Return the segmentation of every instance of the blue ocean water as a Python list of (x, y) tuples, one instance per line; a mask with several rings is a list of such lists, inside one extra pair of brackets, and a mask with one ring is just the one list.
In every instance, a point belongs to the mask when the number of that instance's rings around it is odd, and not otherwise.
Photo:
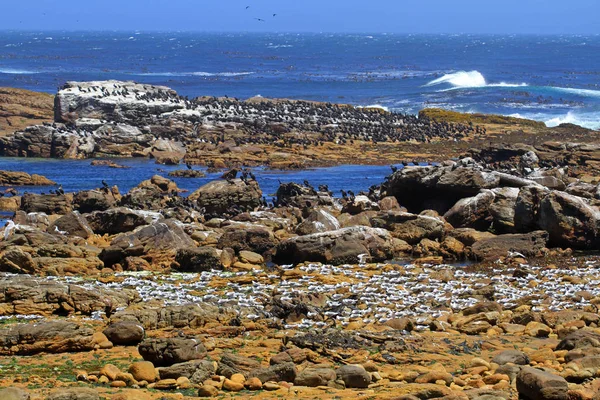
[[(143, 158), (111, 159), (128, 168), (124, 169), (111, 168), (106, 166), (90, 166), (90, 160), (73, 160), (0, 157), (0, 170), (14, 170), (43, 175), (57, 183), (58, 186), (18, 187), (19, 192), (47, 193), (61, 185), (66, 192), (73, 192), (102, 187), (102, 180), (106, 180), (110, 186), (117, 185), (121, 193), (125, 193), (142, 181), (150, 178), (154, 175), (160, 175), (175, 181), (180, 189), (186, 190), (190, 193), (207, 183), (220, 177), (224, 172), (209, 173), (203, 178), (176, 178), (167, 176), (170, 171), (185, 168), (185, 166), (174, 166), (158, 165), (152, 160)], [(265, 197), (271, 198), (281, 183), (294, 182), (301, 184), (305, 180), (315, 187), (326, 184), (336, 197), (340, 197), (340, 190), (351, 190), (357, 193), (362, 190), (367, 191), (371, 185), (380, 184), (391, 171), (389, 166), (343, 165), (334, 167), (303, 170), (281, 171), (258, 168), (252, 169)], [(207, 168), (194, 167), (203, 170)], [(0, 185), (0, 190), (6, 189)]]
[[(174, 178), (168, 176), (168, 172), (186, 167), (158, 165), (152, 160), (135, 158), (112, 160), (129, 168), (117, 169), (104, 166), (90, 166), (90, 160), (75, 160), (20, 158), (0, 157), (0, 170), (12, 170), (43, 175), (57, 183), (55, 186), (16, 187), (20, 193), (48, 193), (62, 185), (65, 192), (74, 192), (102, 187), (102, 180), (106, 180), (110, 186), (117, 185), (122, 195), (144, 180), (149, 179), (154, 175), (160, 175), (175, 181), (179, 188), (185, 190), (182, 196), (186, 196), (208, 182), (219, 178), (223, 172), (209, 173), (203, 178)], [(358, 193), (362, 190), (367, 191), (370, 186), (382, 183), (391, 170), (389, 166), (341, 165), (341, 166), (294, 171), (278, 171), (259, 168), (252, 169), (264, 195), (270, 202), (280, 183), (295, 182), (301, 184), (307, 179), (312, 186), (327, 185), (335, 197), (339, 197), (342, 189)], [(13, 213), (9, 212), (0, 212), (0, 228)], [(0, 192), (7, 188), (0, 185)]]
[(0, 35), (0, 86), (10, 86), (54, 93), (58, 86), (69, 80), (94, 80), (117, 79), (167, 85), (188, 96), (213, 95), (246, 98), (258, 95), (379, 106), (412, 114), (425, 107), (440, 107), (459, 111), (494, 113), (519, 116), (543, 121), (552, 126), (565, 121), (600, 130), (600, 36), (439, 35), (351, 34), (218, 34), (175, 32), (157, 33), (131, 32), (18, 32), (2, 31)]

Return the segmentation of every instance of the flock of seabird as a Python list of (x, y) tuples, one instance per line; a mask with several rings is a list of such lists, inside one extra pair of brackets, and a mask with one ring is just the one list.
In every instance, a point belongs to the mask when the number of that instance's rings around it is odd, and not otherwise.
[[(391, 269), (379, 264), (375, 270), (365, 269), (365, 265), (349, 265), (337, 266), (310, 264), (300, 268), (306, 274), (298, 279), (281, 280), (279, 274), (262, 271), (244, 272), (207, 271), (199, 274), (179, 273), (165, 276), (159, 281), (128, 272), (118, 274), (126, 277), (123, 282), (100, 283), (96, 282), (89, 284), (113, 289), (130, 288), (137, 290), (144, 301), (160, 299), (168, 305), (180, 305), (192, 303), (208, 303), (237, 310), (240, 316), (251, 319), (274, 318), (270, 310), (274, 296), (282, 303), (292, 303), (302, 295), (321, 293), (328, 296), (324, 307), (308, 307), (309, 312), (300, 322), (284, 324), (286, 329), (299, 329), (320, 328), (334, 324), (346, 325), (354, 320), (370, 323), (383, 323), (394, 318), (413, 317), (419, 330), (426, 330), (431, 320), (449, 312), (458, 312), (481, 301), (476, 295), (478, 289), (489, 286), (489, 279), (493, 279), (494, 299), (506, 309), (515, 308), (521, 298), (532, 298), (532, 310), (537, 312), (579, 308), (589, 305), (588, 301), (576, 296), (577, 291), (587, 290), (594, 296), (600, 295), (600, 281), (597, 276), (597, 265), (590, 261), (586, 267), (575, 269), (543, 269), (533, 266), (526, 266), (527, 270), (537, 275), (524, 275), (514, 274), (515, 268), (501, 267), (491, 275), (479, 272), (471, 272), (460, 267), (447, 265), (418, 267), (413, 265), (397, 266)], [(323, 284), (317, 276), (338, 276), (337, 283)], [(584, 278), (588, 283), (574, 283), (563, 280), (566, 275)], [(254, 276), (248, 284), (235, 283), (235, 277)], [(527, 284), (533, 279), (539, 284), (534, 288)], [(214, 285), (214, 279), (227, 281), (221, 285)], [(439, 279), (442, 274), (451, 278)]]
[[(188, 144), (196, 141), (207, 142), (217, 145), (232, 138), (237, 145), (248, 144), (274, 144), (281, 147), (302, 146), (322, 146), (326, 143), (352, 144), (356, 141), (379, 143), (410, 141), (427, 142), (438, 139), (460, 139), (470, 135), (486, 135), (486, 128), (470, 124), (445, 122), (372, 108), (355, 107), (335, 104), (292, 100), (262, 100), (242, 101), (233, 98), (201, 97), (192, 99), (179, 95), (171, 89), (142, 84), (108, 82), (104, 83), (80, 84), (66, 88), (69, 92), (86, 97), (91, 97), (120, 103), (122, 109), (126, 110), (128, 101), (132, 104), (132, 110), (138, 113), (143, 112), (138, 103), (147, 103), (147, 115), (141, 115), (142, 120), (120, 121), (142, 127), (151, 119), (158, 124), (180, 119), (190, 127), (185, 136), (178, 131), (173, 134)], [(227, 137), (222, 129), (233, 127), (243, 134)], [(74, 130), (75, 126), (62, 127), (59, 123), (58, 131)], [(81, 135), (90, 135), (77, 131)]]

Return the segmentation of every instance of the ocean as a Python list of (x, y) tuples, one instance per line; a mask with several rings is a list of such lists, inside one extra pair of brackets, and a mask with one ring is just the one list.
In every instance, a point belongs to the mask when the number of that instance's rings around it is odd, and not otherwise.
[[(202, 178), (178, 178), (167, 176), (170, 171), (187, 168), (183, 165), (175, 166), (156, 164), (154, 160), (143, 158), (111, 159), (128, 168), (118, 169), (102, 166), (90, 166), (90, 160), (45, 159), (0, 157), (0, 170), (11, 170), (43, 175), (57, 183), (56, 186), (17, 187), (20, 193), (49, 193), (61, 184), (66, 192), (74, 192), (102, 187), (102, 179), (106, 181), (110, 186), (117, 185), (121, 194), (124, 194), (144, 180), (149, 179), (154, 175), (160, 175), (173, 180), (179, 188), (186, 191), (180, 195), (186, 196), (205, 184), (219, 178), (224, 172), (208, 173)], [(381, 184), (392, 171), (389, 166), (349, 165), (342, 165), (333, 167), (302, 170), (281, 171), (262, 168), (252, 168), (262, 192), (268, 201), (272, 200), (281, 182), (295, 182), (301, 185), (306, 179), (312, 186), (327, 185), (336, 197), (341, 197), (340, 190), (351, 190), (357, 194), (361, 191), (368, 191), (369, 186)], [(0, 228), (13, 212), (0, 212)], [(6, 186), (0, 186), (0, 191), (6, 190)], [(194, 167), (205, 171), (206, 168)]]
[(445, 35), (351, 34), (221, 34), (178, 32), (21, 32), (1, 31), (0, 36), (0, 85), (54, 93), (59, 86), (70, 80), (130, 80), (172, 87), (181, 94), (192, 97), (206, 95), (246, 98), (258, 96), (326, 101), (364, 106), (377, 106), (404, 113), (416, 113), (424, 107), (439, 107), (456, 111), (492, 113), (535, 119), (552, 126), (562, 123), (573, 123), (600, 130), (600, 36)]

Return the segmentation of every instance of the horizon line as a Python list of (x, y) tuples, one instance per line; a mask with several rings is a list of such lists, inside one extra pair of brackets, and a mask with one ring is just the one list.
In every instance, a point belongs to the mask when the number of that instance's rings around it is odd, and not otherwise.
[(213, 34), (309, 34), (318, 35), (331, 34), (354, 35), (379, 35), (383, 36), (404, 35), (424, 35), (447, 36), (477, 35), (496, 36), (600, 36), (600, 33), (563, 33), (555, 32), (551, 33), (545, 32), (540, 33), (526, 32), (384, 32), (362, 31), (260, 31), (248, 30), (244, 31), (194, 30), (196, 29), (184, 30), (174, 30), (136, 29), (57, 29), (53, 28), (41, 29), (29, 28), (25, 29), (15, 28), (0, 28), (0, 33), (11, 32), (33, 33), (38, 32), (58, 32), (81, 33), (134, 33), (138, 34), (147, 33), (190, 33)]

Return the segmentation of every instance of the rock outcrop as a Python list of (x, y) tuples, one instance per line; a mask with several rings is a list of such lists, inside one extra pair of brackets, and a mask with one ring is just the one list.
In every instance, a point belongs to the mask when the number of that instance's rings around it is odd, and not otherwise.
[(234, 215), (246, 211), (252, 211), (261, 204), (262, 192), (257, 182), (253, 180), (246, 182), (240, 179), (235, 179), (231, 181), (221, 180), (216, 180), (208, 183), (189, 195), (189, 200), (196, 201), (197, 205), (205, 210), (205, 214), (219, 214), (230, 213)]
[(336, 265), (347, 263), (357, 263), (364, 257), (370, 261), (380, 261), (391, 259), (394, 253), (394, 247), (391, 234), (383, 229), (358, 226), (297, 237), (285, 240), (278, 245), (276, 254), (274, 258), (277, 262), (288, 263), (297, 263), (307, 261), (330, 263)]
[(70, 322), (62, 321), (56, 321), (52, 322), (48, 322), (24, 324), (20, 324), (10, 328), (0, 329), (0, 355), (30, 355), (42, 352), (55, 353), (82, 351), (88, 351), (93, 349), (96, 344), (93, 334), (93, 329)]
[(0, 170), (0, 186), (45, 186), (56, 185), (55, 182), (50, 180), (43, 176), (36, 174), (31, 175), (25, 172)]

